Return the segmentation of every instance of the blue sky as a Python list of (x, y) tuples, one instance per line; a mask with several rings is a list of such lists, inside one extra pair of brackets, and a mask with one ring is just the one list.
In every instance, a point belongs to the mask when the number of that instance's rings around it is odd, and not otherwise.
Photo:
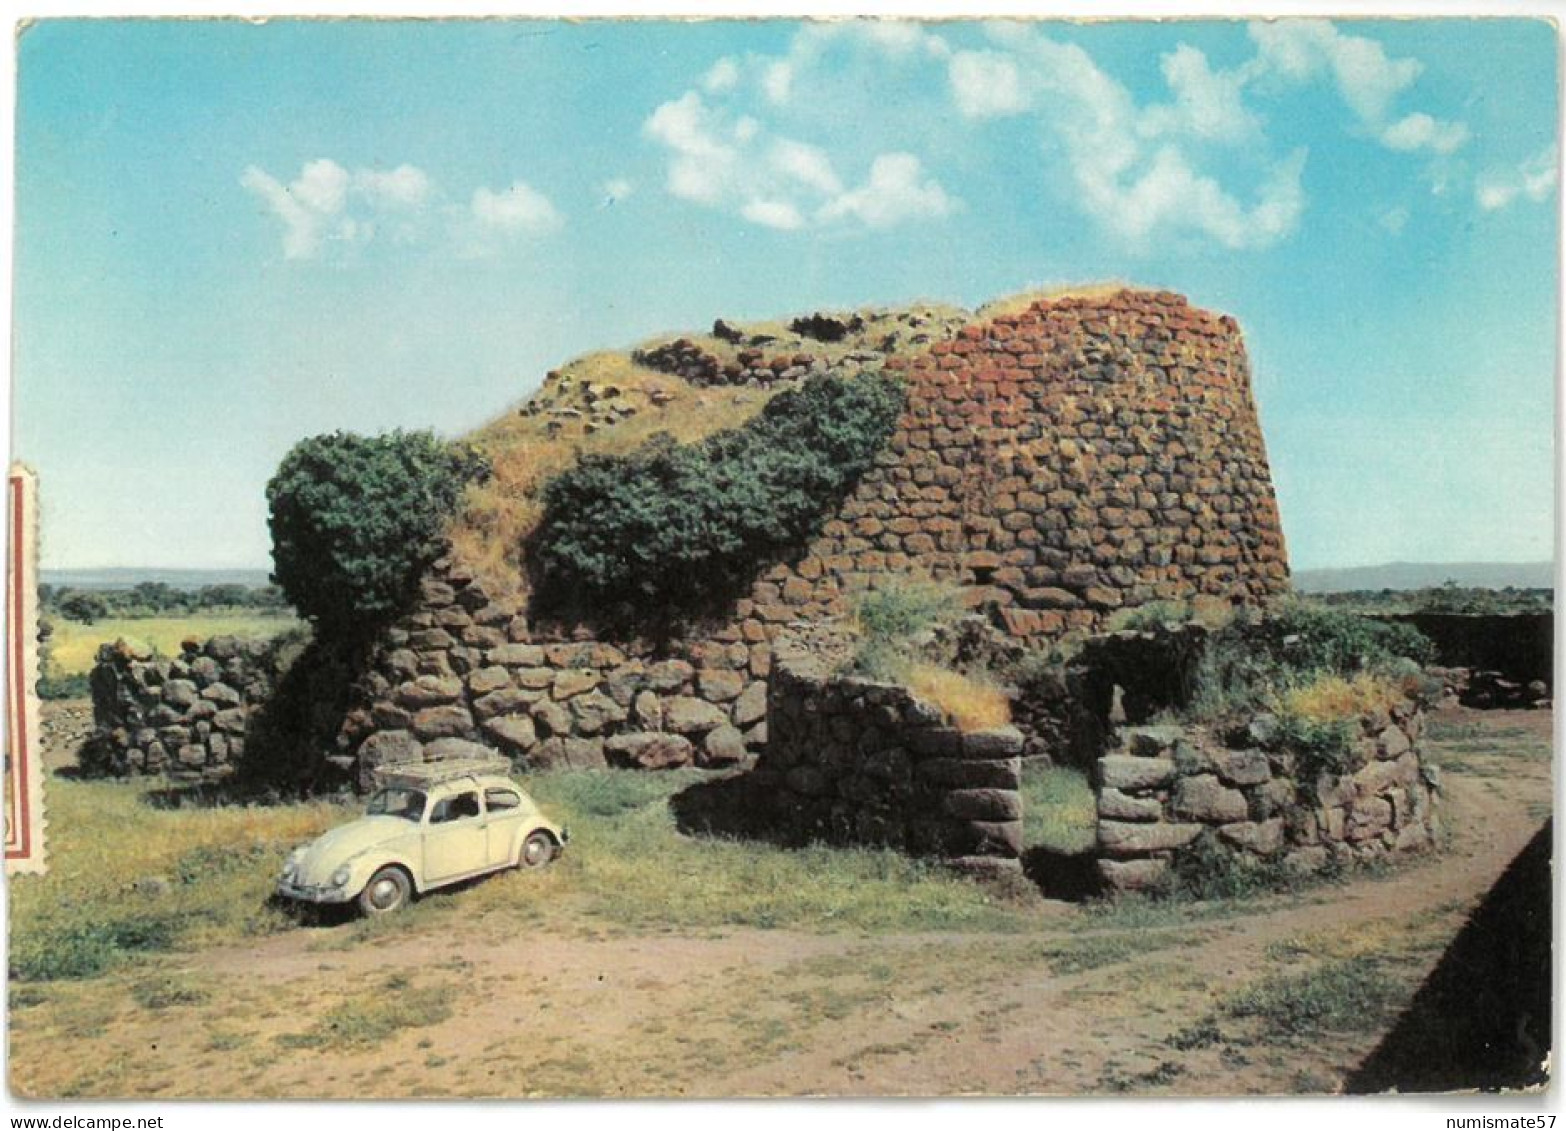
[(529, 393), (547, 369), (578, 353), (729, 318), (928, 298), (970, 305), (1033, 286), (1115, 278), (1168, 287), (1241, 319), (1295, 568), (1405, 561), (1528, 560), (1552, 557), (1557, 288), (1556, 44), (1546, 22), (1473, 20), (975, 24), (404, 22), (45, 21), (19, 41), (13, 451), (41, 471), (45, 568), (127, 565), (267, 566), (264, 483), (291, 443), (316, 432), (428, 426), (457, 435)]

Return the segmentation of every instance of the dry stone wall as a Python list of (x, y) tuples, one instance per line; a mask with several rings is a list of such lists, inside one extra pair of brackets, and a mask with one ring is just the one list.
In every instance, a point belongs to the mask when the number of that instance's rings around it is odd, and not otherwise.
[(920, 571), (966, 586), (971, 605), (990, 608), (1014, 637), (1056, 637), (1070, 629), (1091, 629), (1117, 607), (1205, 594), (1243, 602), (1262, 599), (1287, 588), (1286, 556), (1244, 346), (1235, 320), (1195, 309), (1177, 294), (1123, 291), (1109, 297), (1038, 302), (1028, 310), (970, 326), (916, 358), (894, 357), (887, 364), (908, 377), (910, 404), (887, 453), (803, 558), (758, 584), (752, 608), (765, 621), (779, 603), (808, 618), (837, 610), (843, 596), (886, 575)]
[(232, 775), (243, 757), (246, 733), (252, 711), (272, 693), (281, 671), (277, 647), (267, 641), (221, 636), (202, 642), (187, 640), (177, 658), (159, 658), (121, 641), (100, 647), (91, 679), (95, 731), (81, 753), (84, 770), (115, 775), (159, 774), (181, 782), (218, 782)]
[(421, 610), (390, 630), (371, 670), (358, 684), (360, 703), (346, 718), (339, 743), (351, 752), (362, 781), (380, 764), (472, 756), (474, 742), (494, 748), (534, 768), (623, 766), (656, 769), (694, 765), (718, 769), (741, 763), (766, 741), (766, 683), (771, 649), (763, 643), (716, 639), (676, 644), (657, 652), (643, 642), (534, 639), (524, 614), (490, 600), (480, 582), (444, 561), (423, 584)]
[(780, 645), (769, 685), (769, 742), (749, 779), (751, 793), (767, 807), (763, 821), (788, 841), (887, 846), (921, 855), (943, 857), (971, 873), (1019, 872), (1022, 846), (1021, 733), (1012, 726), (967, 733), (947, 724), (939, 710), (902, 687), (832, 674), (833, 652), (787, 640)]
[(1332, 865), (1428, 850), (1440, 835), (1438, 776), (1433, 768), (1422, 763), (1418, 749), (1425, 715), (1412, 703), (1394, 712), (1363, 717), (1350, 766), (1342, 773), (1323, 772), (1306, 777), (1296, 755), (1277, 744), (1275, 723), (1263, 715), (1222, 742), (1208, 732), (1174, 726), (1149, 726), (1123, 729), (1119, 746), (1099, 759), (1096, 766), (1098, 868), (1105, 887), (1118, 891), (1152, 888), (1164, 883), (1184, 852), (1193, 851), (1204, 838), (1215, 838), (1220, 847), (1279, 864), (1290, 872), (1309, 875)]

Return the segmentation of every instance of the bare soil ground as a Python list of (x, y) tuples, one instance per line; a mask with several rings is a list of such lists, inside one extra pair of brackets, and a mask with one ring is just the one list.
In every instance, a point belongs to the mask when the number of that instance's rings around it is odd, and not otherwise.
[[(328, 1097), (618, 1095), (1246, 1094), (1333, 1092), (1373, 1049), (1475, 905), (1548, 815), (1551, 799), (1549, 712), (1443, 712), (1432, 747), (1445, 764), (1447, 846), (1442, 853), (1386, 873), (1239, 905), (1133, 904), (1107, 911), (1040, 900), (1035, 933), (803, 933), (786, 929), (640, 933), (580, 916), (567, 901), (532, 930), (482, 907), (460, 936), (448, 928), (380, 933), (349, 923), (288, 932), (252, 943), (168, 956), (88, 981), (13, 988), (9, 1030), (12, 1086), (23, 1096)], [(1307, 1040), (1225, 1006), (1245, 987), (1368, 955), (1390, 1006), (1355, 1028), (1312, 1032)]]

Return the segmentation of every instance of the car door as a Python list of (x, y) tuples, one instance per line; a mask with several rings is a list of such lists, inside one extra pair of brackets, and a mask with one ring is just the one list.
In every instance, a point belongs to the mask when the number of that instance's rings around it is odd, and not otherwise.
[(484, 790), (487, 826), (487, 844), (490, 867), (499, 868), (510, 864), (518, 839), (518, 832), (524, 816), (524, 808), (521, 795), (517, 790), (508, 787), (492, 786)]
[(473, 788), (455, 791), (433, 802), (427, 820), (424, 837), (425, 878), (428, 883), (436, 884), (486, 870), (488, 858), (487, 832), (478, 790)]

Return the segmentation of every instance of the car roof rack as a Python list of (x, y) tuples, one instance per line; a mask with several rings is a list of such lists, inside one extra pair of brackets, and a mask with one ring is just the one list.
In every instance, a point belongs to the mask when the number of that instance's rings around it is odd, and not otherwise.
[(373, 772), (380, 787), (398, 786), (408, 788), (426, 789), (457, 779), (483, 776), (510, 775), (512, 763), (501, 755), (490, 758), (466, 758), (420, 763), (395, 763), (377, 767)]

